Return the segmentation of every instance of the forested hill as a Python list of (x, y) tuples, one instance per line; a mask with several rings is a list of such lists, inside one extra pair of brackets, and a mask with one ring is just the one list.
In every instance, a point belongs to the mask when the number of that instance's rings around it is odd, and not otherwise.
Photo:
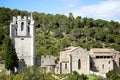
[[(113, 48), (120, 51), (120, 23), (116, 22), (112, 20), (111, 21), (107, 21), (99, 19), (95, 20), (91, 18), (83, 17), (79, 16), (75, 17), (77, 18), (73, 17), (72, 12), (71, 14), (70, 12), (68, 17), (64, 15), (58, 14), (55, 15), (51, 14), (47, 14), (43, 13), (33, 12), (36, 28), (36, 50), (37, 56), (41, 55), (42, 54), (52, 54), (57, 56), (60, 50), (61, 50), (64, 48), (72, 45), (73, 46), (80, 46), (84, 48), (87, 48), (88, 50), (92, 48)], [(16, 16), (19, 15), (23, 16), (26, 15), (26, 16), (30, 15), (30, 13), (26, 11), (21, 11), (16, 9), (12, 10), (8, 8), (2, 8), (4, 7), (0, 8), (0, 55), (3, 55), (4, 57), (4, 49), (5, 37), (8, 36), (9, 36), (9, 26), (11, 19), (12, 21), (12, 16)]]

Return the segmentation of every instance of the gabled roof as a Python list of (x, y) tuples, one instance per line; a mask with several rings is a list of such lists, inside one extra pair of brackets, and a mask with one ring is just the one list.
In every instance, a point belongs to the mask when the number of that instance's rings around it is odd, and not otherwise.
[(71, 47), (64, 48), (60, 53), (63, 53), (70, 52), (80, 47), (69, 46)]

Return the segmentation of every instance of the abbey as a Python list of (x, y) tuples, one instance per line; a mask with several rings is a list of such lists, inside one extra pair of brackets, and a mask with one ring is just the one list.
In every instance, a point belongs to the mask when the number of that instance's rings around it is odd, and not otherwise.
[[(14, 44), (16, 51), (18, 57), (20, 62), (24, 62), (24, 65), (29, 66), (31, 66), (35, 64), (35, 30), (34, 21), (32, 15), (32, 13), (30, 17), (24, 16), (25, 17), (17, 16), (18, 17), (13, 16), (13, 19), (11, 23), (10, 24), (10, 37), (12, 40)], [(22, 65), (23, 67), (23, 64), (19, 63), (20, 67)]]
[(106, 77), (106, 73), (111, 70), (113, 70), (117, 72), (120, 72), (120, 52), (115, 50), (111, 48), (93, 48), (89, 50), (91, 51), (88, 51), (88, 50), (78, 46), (77, 47), (73, 46), (70, 46), (65, 48), (58, 54), (60, 54), (59, 59), (60, 59), (58, 63), (56, 64), (54, 63), (56, 58), (57, 57), (55, 57), (51, 55), (41, 56), (41, 60), (39, 60), (38, 64), (37, 62), (38, 66), (40, 64), (41, 67), (45, 67), (46, 71), (46, 73), (49, 72), (49, 73), (55, 71), (55, 74), (67, 74), (71, 73), (75, 71), (80, 74), (94, 74), (99, 75), (105, 77)]
[[(67, 74), (71, 73), (75, 71), (79, 73), (80, 74), (95, 74), (106, 77), (105, 76), (105, 75), (108, 71), (113, 70), (117, 72), (120, 72), (120, 52), (110, 48), (93, 48), (89, 50), (91, 51), (86, 50), (81, 47), (70, 46), (70, 47), (65, 48), (61, 51), (60, 52), (59, 60), (57, 63), (57, 57), (55, 57), (51, 55), (43, 55), (39, 58), (37, 60), (37, 65), (43, 67), (41, 68), (46, 69), (46, 72), (53, 72), (57, 74)], [(19, 58), (19, 66), (17, 70), (19, 73), (24, 67), (29, 66), (31, 66), (35, 64), (35, 30), (34, 21), (32, 15), (32, 13), (30, 17), (23, 16), (25, 17), (17, 16), (18, 17), (13, 17), (13, 21), (10, 24), (10, 37), (12, 40), (14, 44), (18, 58)]]

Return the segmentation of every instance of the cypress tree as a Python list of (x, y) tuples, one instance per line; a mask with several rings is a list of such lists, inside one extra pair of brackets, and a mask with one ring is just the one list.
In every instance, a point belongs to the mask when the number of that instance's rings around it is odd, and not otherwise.
[(15, 70), (15, 66), (17, 69), (18, 65), (18, 59), (17, 54), (15, 50), (14, 46), (11, 40), (12, 39), (7, 39), (6, 43), (5, 52), (6, 52), (5, 59), (5, 68), (8, 70), (10, 70), (10, 73), (13, 74), (14, 74)]

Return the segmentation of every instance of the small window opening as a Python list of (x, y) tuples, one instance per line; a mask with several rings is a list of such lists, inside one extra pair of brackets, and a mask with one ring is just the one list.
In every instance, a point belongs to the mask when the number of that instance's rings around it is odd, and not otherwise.
[(78, 63), (78, 69), (82, 68), (81, 67), (81, 62), (79, 58)]
[(65, 62), (65, 69), (67, 69), (67, 64)]
[(104, 63), (102, 66), (103, 70), (104, 68)]

